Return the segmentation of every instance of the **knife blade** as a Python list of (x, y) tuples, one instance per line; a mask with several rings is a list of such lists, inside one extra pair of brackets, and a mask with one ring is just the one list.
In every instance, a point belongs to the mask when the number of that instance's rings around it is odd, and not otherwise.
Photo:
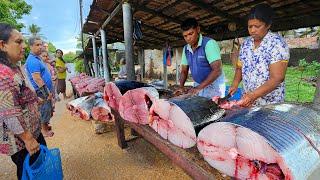
[(220, 104), (225, 102), (226, 101), (233, 96), (230, 94), (232, 93), (228, 93), (227, 96), (223, 97), (224, 98), (219, 98), (218, 101), (218, 105), (220, 105)]

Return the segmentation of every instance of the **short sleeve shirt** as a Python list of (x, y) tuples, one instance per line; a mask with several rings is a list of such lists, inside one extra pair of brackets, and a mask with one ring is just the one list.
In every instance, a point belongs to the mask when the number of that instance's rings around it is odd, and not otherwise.
[(53, 86), (50, 72), (46, 64), (37, 56), (31, 53), (30, 53), (26, 61), (26, 63), (25, 67), (30, 81), (35, 90), (38, 90), (39, 88), (32, 76), (33, 73), (40, 73), (40, 75), (42, 79), (45, 84), (49, 89), (51, 91), (53, 90)]
[[(290, 57), (289, 48), (287, 44), (283, 38), (277, 34), (270, 32), (268, 32), (262, 41), (259, 47), (255, 49), (254, 46), (254, 42), (252, 37), (247, 38), (244, 42), (241, 47), (239, 56), (242, 67), (242, 79), (245, 92), (251, 92), (253, 91), (265, 83), (270, 77), (269, 66), (274, 63), (285, 60), (288, 61)], [(285, 95), (285, 83), (281, 82), (273, 91), (266, 95), (256, 100), (255, 105), (263, 105), (283, 102)]]
[[(65, 68), (66, 66), (64, 62), (59, 58), (57, 58), (56, 61), (56, 67), (58, 67)], [(62, 72), (57, 72), (57, 78), (60, 79), (66, 79), (66, 74), (67, 76), (66, 71), (63, 72), (61, 73)]]
[[(207, 59), (209, 63), (210, 64), (215, 61), (221, 59), (220, 50), (218, 43), (214, 40), (212, 39), (208, 41), (205, 47), (205, 52)], [(181, 64), (184, 65), (188, 65), (188, 62), (185, 53), (185, 48), (191, 52), (192, 52), (192, 49), (190, 45), (188, 43), (188, 45), (184, 47), (182, 53), (182, 57)], [(198, 42), (198, 47), (201, 46), (202, 42), (202, 35), (200, 34)]]

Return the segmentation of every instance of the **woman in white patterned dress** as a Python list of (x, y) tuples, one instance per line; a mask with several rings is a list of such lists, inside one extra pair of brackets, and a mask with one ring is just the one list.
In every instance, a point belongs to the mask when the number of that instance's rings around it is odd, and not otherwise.
[(246, 107), (279, 103), (284, 101), (285, 93), (285, 87), (284, 80), (289, 58), (289, 48), (285, 41), (280, 35), (270, 32), (270, 28), (272, 23), (273, 11), (269, 5), (265, 4), (260, 4), (251, 9), (248, 19), (248, 30), (250, 35), (241, 46), (240, 52), (234, 79), (229, 91), (231, 94), (235, 93), (240, 82), (243, 81), (244, 94), (240, 102), (240, 105)]

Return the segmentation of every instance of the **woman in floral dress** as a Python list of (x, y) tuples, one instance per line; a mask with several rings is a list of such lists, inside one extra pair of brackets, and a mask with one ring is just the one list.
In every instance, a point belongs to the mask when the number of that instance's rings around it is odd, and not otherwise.
[(36, 95), (25, 83), (25, 78), (20, 69), (16, 64), (24, 57), (24, 51), (25, 45), (21, 33), (14, 29), (9, 24), (0, 23), (0, 154), (9, 155), (17, 167), (17, 173), (18, 179), (21, 179), (24, 159), (28, 153), (31, 155), (31, 163), (35, 161), (39, 154), (39, 144), (47, 145), (44, 138), (40, 130), (40, 117), (38, 107), (38, 102), (39, 100)]
[(240, 102), (240, 105), (245, 107), (270, 104), (284, 102), (285, 94), (285, 85), (284, 80), (288, 62), (290, 55), (288, 46), (285, 41), (280, 35), (270, 32), (270, 28), (272, 24), (273, 12), (272, 8), (266, 4), (260, 4), (251, 9), (248, 19), (248, 30), (250, 35), (244, 42), (241, 47), (234, 79), (229, 91), (231, 94), (235, 93), (240, 82), (243, 81), (244, 94)]

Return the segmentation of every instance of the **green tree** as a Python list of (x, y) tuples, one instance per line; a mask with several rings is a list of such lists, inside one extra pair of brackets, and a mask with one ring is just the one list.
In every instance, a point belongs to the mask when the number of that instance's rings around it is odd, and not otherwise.
[(65, 54), (64, 53), (63, 59), (64, 57), (65, 62), (69, 63), (73, 63), (77, 55), (73, 52), (69, 52)]
[(20, 30), (24, 27), (25, 27), (23, 23), (18, 22), (18, 20), (22, 19), (23, 15), (25, 15), (29, 14), (32, 8), (32, 6), (28, 4), (23, 0), (0, 0), (0, 22), (3, 22), (8, 23)]
[(73, 63), (75, 64), (75, 68), (76, 72), (83, 73), (81, 72), (85, 72), (84, 63), (83, 64), (83, 59), (78, 59)]
[(56, 47), (52, 44), (54, 43), (49, 42), (48, 45), (48, 49), (50, 53), (55, 53), (56, 49)]
[(39, 35), (41, 28), (35, 24), (30, 24), (32, 25), (28, 26), (28, 29), (31, 35), (34, 36), (39, 36), (40, 34)]

